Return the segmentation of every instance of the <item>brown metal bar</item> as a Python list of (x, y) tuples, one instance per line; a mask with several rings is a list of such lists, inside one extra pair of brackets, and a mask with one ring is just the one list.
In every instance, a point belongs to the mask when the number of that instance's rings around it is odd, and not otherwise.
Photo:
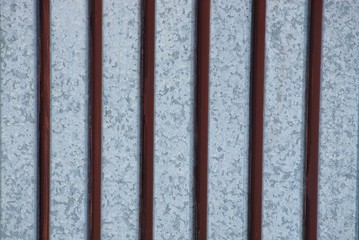
[(210, 36), (210, 0), (197, 0), (197, 63), (196, 108), (195, 131), (195, 148), (196, 153), (195, 170), (195, 240), (203, 240), (207, 239), (207, 186), (208, 164), (208, 114), (209, 82), (209, 58)]
[(264, 99), (264, 73), (265, 51), (265, 29), (266, 7), (266, 0), (253, 0), (252, 33), (252, 60), (251, 107), (251, 133), (250, 137), (251, 141), (250, 148), (250, 163), (249, 186), (249, 238), (252, 240), (261, 240), (262, 213), (262, 167), (263, 163), (262, 159), (263, 145), (263, 121)]
[(89, 154), (90, 160), (89, 183), (89, 239), (94, 240), (99, 240), (101, 236), (101, 158), (102, 132), (102, 0), (91, 0), (90, 3), (90, 56), (90, 113), (89, 136)]
[(39, 79), (39, 121), (38, 125), (39, 137), (39, 151), (38, 155), (39, 165), (39, 229), (38, 235), (41, 240), (49, 240), (49, 216), (50, 184), (50, 5), (49, 0), (39, 0), (39, 36), (38, 45), (39, 59), (38, 63)]
[(142, 54), (141, 58), (142, 92), (142, 109), (141, 113), (142, 121), (141, 132), (142, 136), (141, 151), (141, 189), (140, 212), (140, 234), (142, 240), (153, 240), (153, 177), (154, 165), (153, 161), (154, 149), (154, 87), (155, 47), (155, 0), (142, 0), (142, 7), (143, 24), (142, 29)]
[(310, 16), (309, 55), (307, 89), (306, 130), (306, 176), (305, 174), (306, 185), (304, 213), (305, 229), (305, 240), (317, 240), (317, 234), (318, 188), (318, 177), (319, 127), (320, 95), (320, 80), (321, 58), (322, 26), (322, 22), (323, 0), (310, 0)]

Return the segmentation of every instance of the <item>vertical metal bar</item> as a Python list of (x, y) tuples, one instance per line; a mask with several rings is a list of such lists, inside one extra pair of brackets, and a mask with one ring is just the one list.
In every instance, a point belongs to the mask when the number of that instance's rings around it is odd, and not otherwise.
[(249, 190), (249, 203), (249, 238), (252, 240), (261, 240), (262, 210), (262, 184), (263, 132), (264, 88), (264, 73), (265, 51), (265, 29), (266, 7), (266, 0), (253, 0), (253, 23), (252, 35), (252, 56), (251, 103), (251, 130), (250, 159)]
[(141, 71), (142, 83), (142, 100), (141, 113), (142, 121), (141, 132), (142, 136), (141, 151), (141, 181), (140, 224), (141, 240), (152, 240), (153, 236), (153, 177), (154, 165), (153, 160), (154, 156), (154, 89), (155, 45), (155, 0), (142, 0), (143, 29), (142, 34), (142, 50), (141, 63), (142, 67)]
[(90, 146), (89, 151), (90, 162), (89, 181), (89, 219), (89, 238), (92, 240), (99, 240), (101, 236), (101, 176), (101, 155), (102, 133), (102, 0), (90, 0), (90, 30), (91, 34), (90, 43), (90, 111), (89, 138), (89, 142)]
[(39, 59), (38, 63), (39, 79), (39, 121), (38, 125), (39, 133), (39, 201), (39, 239), (44, 240), (49, 240), (49, 211), (50, 189), (50, 4), (49, 0), (39, 0), (39, 38), (38, 43)]
[(207, 237), (207, 189), (208, 167), (208, 109), (209, 87), (209, 62), (210, 32), (210, 0), (197, 0), (197, 63), (196, 108), (195, 131), (195, 148), (196, 153), (195, 172), (195, 239), (200, 240), (205, 240)]
[(317, 239), (317, 222), (318, 200), (318, 174), (319, 128), (320, 94), (320, 79), (321, 57), (322, 27), (322, 20), (323, 0), (310, 0), (310, 22), (309, 49), (308, 76), (307, 87), (306, 132), (306, 171), (305, 175), (306, 185), (304, 213), (305, 229), (305, 239), (309, 240), (313, 240)]

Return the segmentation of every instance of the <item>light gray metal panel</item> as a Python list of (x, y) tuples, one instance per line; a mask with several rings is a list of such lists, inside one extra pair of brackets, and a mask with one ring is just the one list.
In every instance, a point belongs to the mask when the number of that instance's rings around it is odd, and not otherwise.
[(0, 194), (0, 239), (36, 239), (37, 195), (37, 130), (37, 56), (36, 25), (36, 1), (22, 0), (11, 1), (1, 0), (0, 5), (0, 115), (0, 179), (1, 185)]
[(193, 144), (193, 125), (194, 57), (195, 0), (187, 0), (172, 1), (167, 0), (156, 0), (156, 45), (155, 52), (156, 56), (155, 83), (155, 157), (154, 190), (154, 239), (190, 239), (192, 235), (192, 208)]
[(304, 0), (296, 1), (281, 0), (277, 1), (267, 1), (265, 83), (264, 145), (263, 160), (263, 239), (302, 239), (303, 197), (303, 180), (305, 125), (305, 105), (307, 38), (307, 23), (308, 1)]
[(103, 13), (103, 95), (103, 162), (102, 201), (102, 239), (138, 239), (139, 193), (140, 123), (140, 71), (141, 17), (140, 0), (127, 0), (123, 1), (113, 0), (104, 0)]
[(358, 221), (357, 217), (358, 205), (358, 161), (359, 111), (359, 2), (355, 0), (324, 0), (322, 63), (320, 133), (320, 149), (319, 194), (318, 239), (332, 240), (337, 239), (358, 239), (359, 235), (357, 231)]
[(88, 48), (88, 9), (86, 0), (51, 0), (51, 7), (51, 170), (50, 229), (51, 239), (86, 239), (87, 225), (87, 202), (88, 142)]
[(236, 0), (211, 0), (211, 9), (210, 81), (209, 114), (209, 146), (208, 193), (208, 239), (246, 239), (247, 232), (248, 174), (249, 93), (250, 72), (251, 36), (251, 0), (240, 1)]

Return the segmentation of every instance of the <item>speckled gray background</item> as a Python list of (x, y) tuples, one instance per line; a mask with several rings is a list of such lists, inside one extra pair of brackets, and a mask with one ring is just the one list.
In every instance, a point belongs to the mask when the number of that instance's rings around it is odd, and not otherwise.
[(265, 98), (263, 156), (263, 224), (262, 228), (263, 234), (263, 239), (289, 239), (293, 240), (302, 238), (303, 176), (304, 149), (305, 99), (306, 69), (307, 46), (306, 42), (307, 34), (307, 0), (293, 1), (285, 0), (267, 1), (266, 26), (266, 50), (265, 73)]
[(140, 17), (140, 0), (127, 0), (123, 1), (113, 0), (103, 0), (103, 19), (103, 152), (102, 211), (102, 239), (138, 239), (139, 189), (140, 111)]
[(51, 7), (51, 131), (51, 171), (50, 230), (51, 240), (60, 239), (69, 240), (85, 239), (87, 234), (87, 189), (88, 137), (87, 133), (88, 125), (88, 18), (87, 0), (81, 0), (73, 1), (69, 0), (51, 0)]
[(194, 65), (194, 48), (195, 0), (180, 0), (176, 1), (166, 0), (156, 0), (156, 45), (155, 52), (156, 56), (155, 65), (155, 144), (154, 203), (154, 239), (190, 239), (192, 235), (192, 198), (193, 152), (193, 109)]
[(36, 188), (37, 170), (37, 136), (36, 132), (37, 120), (36, 102), (37, 96), (36, 80), (37, 81), (36, 8), (35, 1), (23, 0), (0, 0), (0, 117), (0, 167), (0, 180), (1, 184), (0, 193), (0, 239), (36, 239), (36, 206), (37, 192)]
[(343, 240), (358, 239), (358, 204), (358, 148), (359, 126), (359, 14), (359, 2), (355, 0), (324, 0), (323, 34), (321, 98), (320, 139), (319, 210), (319, 219), (318, 239), (332, 240), (339, 239)]
[(208, 200), (208, 239), (246, 239), (247, 227), (248, 159), (249, 91), (250, 74), (251, 32), (251, 0), (240, 1), (236, 0), (211, 0), (211, 34), (210, 57), (210, 86), (209, 137)]
[[(266, 74), (263, 200), (263, 239), (302, 239), (302, 216), (304, 120), (305, 62), (307, 55), (307, 0), (293, 1), (267, 1)], [(208, 239), (246, 239), (247, 230), (248, 139), (251, 0), (211, 0), (211, 39), (209, 149)], [(156, 7), (155, 188), (154, 239), (192, 239), (193, 181), (193, 127), (195, 55), (195, 0), (156, 0)], [(355, 0), (324, 0), (320, 147), (319, 204), (318, 239), (358, 239), (358, 208), (359, 66), (359, 2)], [(88, 93), (88, 1), (51, 0), (51, 98), (51, 239), (87, 239)], [(0, 0), (0, 239), (36, 239), (37, 106), (36, 1), (12, 0)], [(138, 239), (138, 229), (140, 109), (140, 0), (127, 1), (104, 0), (103, 129), (102, 239)]]

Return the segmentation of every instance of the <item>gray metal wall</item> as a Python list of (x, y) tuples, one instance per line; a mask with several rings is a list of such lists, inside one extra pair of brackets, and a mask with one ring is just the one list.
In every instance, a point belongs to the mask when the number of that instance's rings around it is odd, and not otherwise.
[[(263, 199), (263, 239), (302, 239), (304, 143), (305, 135), (305, 105), (308, 16), (308, 1), (267, 0), (265, 84)], [(210, 87), (208, 197), (208, 239), (247, 239), (249, 113), (252, 0), (211, 0)], [(193, 239), (193, 135), (195, 48), (195, 0), (156, 0), (155, 142), (154, 203), (154, 239)], [(319, 216), (318, 239), (358, 239), (358, 196), (359, 86), (359, 2), (355, 0), (324, 0), (320, 127)], [(36, 239), (37, 183), (37, 37), (36, 0), (0, 0), (0, 235), (0, 239)], [(140, 46), (141, 30), (140, 1), (127, 1), (104, 0), (103, 13), (103, 161), (102, 198), (102, 239), (138, 239), (139, 214), (140, 68)], [(51, 2), (51, 239), (87, 239), (87, 178), (88, 158), (87, 139), (88, 109), (88, 8), (85, 0)]]

